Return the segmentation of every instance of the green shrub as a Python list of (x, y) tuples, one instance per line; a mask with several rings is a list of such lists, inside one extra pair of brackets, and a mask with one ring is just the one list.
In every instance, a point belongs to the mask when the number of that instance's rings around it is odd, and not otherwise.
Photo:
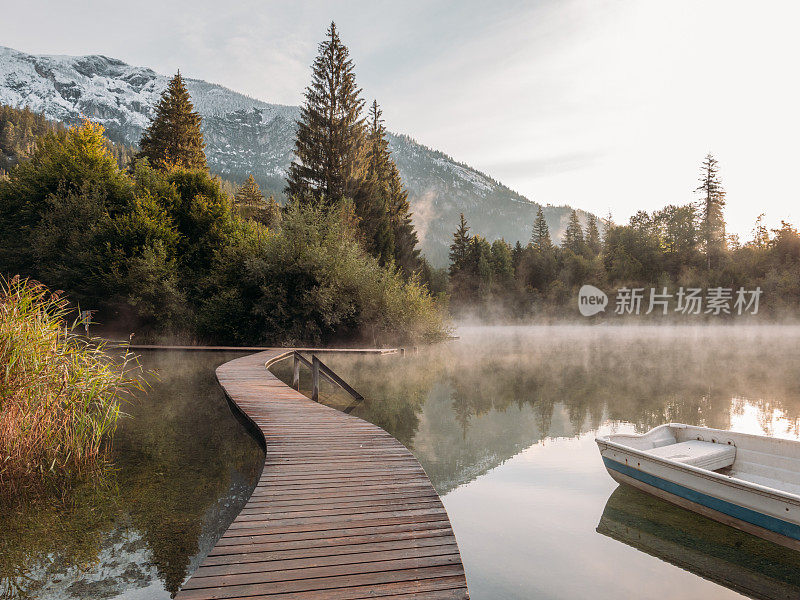
[(346, 339), (378, 344), (437, 340), (446, 335), (447, 329), (441, 312), (423, 285), (416, 280), (406, 281), (396, 269), (385, 269), (357, 243), (348, 208), (304, 207), (291, 203), (278, 230), (268, 230), (254, 222), (240, 223), (233, 242), (218, 252), (210, 276), (218, 290), (205, 301), (200, 310), (200, 333), (208, 337), (235, 344), (324, 343)]

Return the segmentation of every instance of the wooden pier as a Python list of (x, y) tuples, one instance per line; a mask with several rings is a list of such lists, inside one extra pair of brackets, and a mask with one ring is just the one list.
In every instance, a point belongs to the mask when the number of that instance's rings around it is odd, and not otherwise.
[(293, 353), (274, 349), (233, 360), (217, 368), (217, 377), (232, 403), (254, 424), (264, 437), (267, 452), (263, 471), (252, 496), (217, 544), (176, 596), (177, 600), (200, 600), (216, 598), (335, 600), (371, 598), (468, 599), (468, 591), (458, 547), (443, 505), (419, 463), (406, 448), (381, 428), (313, 401), (280, 381), (264, 367)]

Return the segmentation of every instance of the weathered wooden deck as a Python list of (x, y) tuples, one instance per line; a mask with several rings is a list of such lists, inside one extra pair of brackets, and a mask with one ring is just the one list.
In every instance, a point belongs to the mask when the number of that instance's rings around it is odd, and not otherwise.
[(403, 445), (377, 426), (315, 402), (281, 382), (264, 367), (275, 360), (286, 350), (269, 350), (228, 362), (217, 369), (217, 378), (231, 400), (262, 431), (266, 444), (266, 459), (262, 475), (249, 501), (210, 553), (176, 596), (178, 600), (225, 598), (272, 599), (283, 598), (333, 600), (372, 598), (467, 599), (468, 592), (458, 547), (444, 507), (419, 463)]

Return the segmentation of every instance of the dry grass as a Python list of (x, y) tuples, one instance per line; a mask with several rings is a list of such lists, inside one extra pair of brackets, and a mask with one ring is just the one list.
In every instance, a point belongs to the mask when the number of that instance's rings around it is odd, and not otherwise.
[(137, 379), (129, 376), (130, 354), (114, 360), (96, 340), (84, 340), (72, 332), (67, 323), (69, 313), (68, 302), (38, 283), (16, 277), (9, 281), (0, 278), (0, 489), (15, 493), (44, 482), (63, 481), (85, 473), (104, 462), (106, 443), (115, 430), (120, 413), (120, 402), (135, 388), (142, 387)]

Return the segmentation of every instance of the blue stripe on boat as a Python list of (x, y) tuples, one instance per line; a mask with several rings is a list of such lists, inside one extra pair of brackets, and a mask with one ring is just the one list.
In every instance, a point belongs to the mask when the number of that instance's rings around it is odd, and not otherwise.
[(606, 467), (643, 482), (649, 485), (743, 521), (800, 541), (800, 526), (726, 501), (688, 488), (604, 457), (602, 458)]

